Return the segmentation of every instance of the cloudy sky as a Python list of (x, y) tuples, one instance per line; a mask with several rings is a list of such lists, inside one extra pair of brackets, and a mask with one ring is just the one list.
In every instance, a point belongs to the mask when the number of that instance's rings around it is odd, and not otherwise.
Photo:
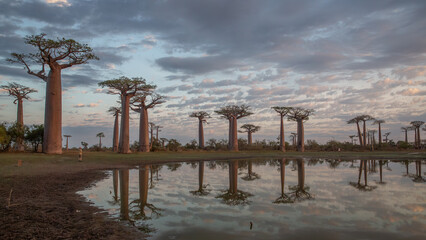
[[(269, 108), (273, 106), (295, 106), (316, 109), (316, 114), (305, 124), (305, 139), (313, 139), (323, 143), (329, 140), (349, 141), (349, 135), (355, 134), (355, 126), (346, 124), (347, 120), (359, 114), (368, 114), (385, 121), (382, 132), (391, 132), (390, 139), (403, 140), (400, 128), (415, 120), (426, 121), (426, 1), (289, 1), (167, 0), (149, 1), (135, 0), (119, 1), (97, 0), (0, 0), (0, 85), (15, 81), (38, 90), (31, 100), (24, 103), (24, 124), (43, 124), (45, 84), (42, 80), (28, 74), (19, 66), (5, 62), (12, 52), (25, 53), (34, 51), (22, 41), (26, 35), (46, 33), (48, 38), (66, 37), (89, 44), (101, 60), (63, 70), (63, 134), (72, 134), (71, 145), (76, 147), (84, 140), (91, 145), (97, 143), (96, 132), (105, 131), (105, 144), (111, 144), (113, 118), (106, 111), (111, 106), (116, 105), (117, 96), (108, 94), (97, 86), (97, 82), (116, 78), (120, 76), (143, 77), (150, 83), (156, 84), (158, 92), (168, 97), (168, 102), (150, 111), (150, 121), (163, 126), (160, 137), (175, 138), (184, 143), (197, 138), (197, 120), (188, 117), (189, 112), (203, 110), (213, 114), (205, 129), (205, 138), (227, 138), (227, 123), (212, 112), (227, 104), (249, 104), (255, 114), (239, 120), (239, 125), (246, 123), (259, 125), (263, 128), (253, 138), (276, 140), (279, 133), (279, 117)], [(10, 122), (16, 120), (16, 106), (4, 92), (0, 95), (0, 120)], [(137, 140), (138, 115), (134, 112), (131, 116), (131, 141)], [(293, 122), (285, 122), (287, 135), (297, 130)], [(368, 124), (371, 129), (377, 126)]]

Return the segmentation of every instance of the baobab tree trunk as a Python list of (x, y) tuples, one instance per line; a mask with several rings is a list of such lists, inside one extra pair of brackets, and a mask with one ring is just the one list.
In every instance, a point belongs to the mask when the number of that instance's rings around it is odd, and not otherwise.
[(199, 148), (204, 148), (204, 137), (203, 126), (203, 122), (200, 118), (199, 123)]
[(304, 152), (304, 131), (303, 120), (297, 120), (297, 150), (300, 152)]
[(148, 109), (146, 108), (141, 108), (140, 113), (140, 123), (139, 142), (139, 151), (144, 152), (148, 152), (150, 151), (149, 136), (148, 117)]
[(363, 121), (363, 146), (366, 146), (366, 121)]
[(421, 144), (420, 131), (420, 127), (417, 127), (417, 134), (418, 144), (418, 148), (421, 148)]
[(68, 151), (68, 137), (66, 137), (66, 151)]
[(153, 126), (151, 126), (150, 132), (150, 136), (151, 135), (149, 148), (151, 149), (153, 145), (154, 138), (153, 131)]
[(280, 150), (283, 152), (285, 152), (285, 144), (284, 129), (283, 116), (281, 116), (280, 129)]
[[(17, 119), (18, 127), (22, 129), (24, 125), (23, 118), (23, 100), (22, 98), (18, 98), (17, 100), (18, 104), (17, 113)], [(17, 140), (18, 147), (17, 145), (18, 151), (23, 151), (24, 149), (23, 143), (23, 139), (19, 138)]]
[(124, 170), (119, 170), (120, 184), (120, 200), (121, 204), (120, 211), (121, 219), (126, 220), (130, 219), (129, 218), (129, 205), (128, 207), (129, 199), (129, 169), (122, 169)]
[(55, 66), (50, 66), (51, 69), (48, 75), (46, 87), (45, 112), (44, 126), (43, 147), (43, 152), (49, 154), (62, 154), (62, 99), (61, 76), (61, 70), (58, 64)]
[(122, 97), (122, 112), (121, 121), (120, 142), (120, 147), (119, 152), (122, 153), (130, 153), (129, 136), (129, 108), (130, 96), (127, 96), (127, 95)]
[(232, 130), (233, 123), (232, 118), (227, 119), (229, 120), (229, 133), (228, 148), (230, 151), (233, 147), (232, 148), (233, 139), (232, 141), (233, 137), (233, 128)]
[(147, 204), (148, 191), (149, 185), (148, 187), (149, 173), (150, 166), (148, 165), (144, 165), (139, 168), (139, 193), (140, 197), (141, 211), (143, 211), (143, 207)]
[(238, 144), (237, 127), (237, 118), (233, 117), (232, 120), (233, 118), (232, 130), (233, 134), (232, 135), (233, 139), (232, 144), (232, 150), (234, 151), (238, 151)]
[(379, 129), (379, 143), (377, 144), (381, 145), (382, 143), (381, 127), (381, 126), (380, 122), (379, 124), (378, 122), (379, 127), (378, 131)]
[(408, 143), (408, 132), (409, 131), (405, 130), (405, 143)]
[(102, 148), (101, 137), (99, 137), (99, 147)]
[(356, 122), (357, 126), (358, 135), (359, 139), (359, 142), (360, 146), (363, 146), (363, 141), (362, 136), (359, 125), (359, 122)]
[(118, 151), (118, 147), (119, 129), (118, 123), (119, 119), (119, 114), (116, 114), (114, 124), (113, 141), (113, 152), (117, 152)]
[(414, 132), (414, 147), (417, 147), (417, 132), (415, 127)]
[(252, 132), (248, 131), (248, 145), (252, 145)]

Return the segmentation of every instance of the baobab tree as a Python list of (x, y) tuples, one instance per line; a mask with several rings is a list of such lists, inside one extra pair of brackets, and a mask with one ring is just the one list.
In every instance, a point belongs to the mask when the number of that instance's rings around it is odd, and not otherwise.
[(119, 116), (121, 113), (121, 108), (119, 107), (110, 107), (108, 111), (110, 113), (115, 117), (114, 123), (113, 138), (113, 152), (118, 152), (119, 134)]
[(101, 139), (106, 136), (103, 134), (105, 133), (101, 132), (97, 134), (96, 137), (99, 137), (99, 148), (102, 148), (102, 144)]
[(241, 128), (245, 130), (240, 130), (237, 132), (243, 133), (247, 132), (248, 134), (248, 145), (252, 145), (252, 134), (260, 130), (261, 128), (260, 126), (256, 126), (252, 124), (245, 124), (240, 127)]
[(152, 88), (152, 85), (147, 85), (145, 79), (139, 77), (137, 78), (130, 78), (123, 76), (122, 77), (115, 79), (104, 81), (97, 84), (100, 86), (109, 88), (108, 94), (115, 94), (120, 95), (121, 103), (121, 116), (119, 146), (119, 153), (130, 153), (129, 134), (129, 111), (130, 99), (135, 96), (139, 92), (146, 91)]
[[(72, 39), (65, 39), (65, 38), (54, 40), (45, 38), (46, 34), (43, 33), (38, 35), (25, 36), (25, 43), (37, 48), (36, 53), (23, 54), (11, 53), (12, 58), (6, 60), (12, 63), (17, 63), (23, 65), (28, 74), (35, 76), (46, 82), (45, 112), (44, 121), (43, 153), (51, 154), (62, 154), (62, 99), (61, 74), (62, 70), (66, 69), (75, 65), (85, 64), (90, 60), (98, 60), (99, 58), (92, 53), (92, 49), (88, 45), (79, 43)], [(42, 66), (38, 72), (32, 70), (34, 64)], [(46, 75), (46, 66), (49, 67), (49, 71)]]
[(293, 147), (297, 147), (296, 146), (297, 133), (291, 133)]
[(250, 107), (246, 105), (236, 106), (238, 105), (231, 105), (223, 107), (219, 110), (218, 110), (214, 112), (218, 114), (223, 116), (221, 117), (224, 118), (228, 119), (230, 124), (229, 125), (230, 129), (229, 131), (230, 137), (229, 135), (230, 143), (230, 150), (237, 151), (238, 151), (238, 146), (237, 125), (237, 121), (238, 119), (252, 115), (253, 113), (249, 111)]
[(404, 133), (405, 131), (405, 143), (408, 143), (408, 132), (410, 129), (410, 127), (401, 127), (401, 129)]
[(413, 126), (415, 133), (415, 146), (418, 148), (422, 147), (421, 146), (420, 129), (420, 127), (425, 123), (422, 121), (413, 121), (409, 123)]
[(359, 122), (363, 120), (362, 119), (361, 116), (358, 116), (354, 118), (347, 121), (347, 124), (351, 124), (356, 123), (357, 127), (357, 130), (359, 141), (360, 146), (364, 146), (365, 144), (362, 138), (362, 134), (360, 129)]
[(203, 124), (208, 122), (207, 121), (206, 118), (211, 118), (210, 114), (204, 111), (197, 111), (199, 112), (194, 112), (189, 115), (189, 117), (191, 117), (198, 118), (199, 122), (199, 148), (204, 148), (204, 137)]
[(276, 111), (280, 116), (280, 150), (284, 152), (285, 152), (285, 147), (284, 122), (284, 118), (292, 109), (292, 107), (282, 107), (276, 106), (271, 108)]
[(387, 144), (388, 140), (388, 136), (389, 136), (391, 132), (387, 132), (383, 135), (385, 138), (385, 140), (384, 140)]
[(157, 125), (155, 127), (156, 135), (156, 139), (155, 137), (156, 141), (159, 141), (159, 133), (161, 130), (159, 129), (163, 128), (163, 126)]
[(353, 146), (354, 144), (354, 137), (356, 137), (356, 135), (350, 135), (349, 137), (351, 138), (352, 144)]
[(375, 119), (372, 116), (368, 115), (360, 115), (362, 116), (357, 116), (359, 117), (362, 122), (363, 120), (363, 142), (365, 147), (367, 134), (366, 121), (370, 121)]
[(151, 129), (151, 144), (149, 138), (149, 132), (148, 109), (154, 108), (156, 106), (165, 102), (165, 97), (161, 95), (152, 93), (156, 87), (155, 85), (147, 85), (147, 89), (134, 96), (131, 100), (131, 109), (139, 113), (140, 114), (139, 131), (139, 147), (138, 151), (143, 152), (149, 152), (152, 141), (153, 136), (152, 135), (153, 129)]
[[(14, 83), (9, 83), (8, 85), (4, 85), (0, 86), (0, 87), (8, 92), (9, 96), (13, 96), (15, 99), (13, 103), (18, 105), (17, 106), (17, 123), (19, 128), (23, 129), (24, 125), (23, 116), (23, 100), (26, 99), (26, 100), (30, 99), (29, 94), (32, 93), (37, 92), (37, 90), (21, 85), (17, 83), (13, 82)], [(22, 139), (18, 138), (17, 140), (18, 148), (20, 151), (24, 150), (24, 147), (22, 143)]]
[(381, 124), (386, 122), (384, 121), (386, 120), (381, 120), (375, 119), (373, 123), (373, 124), (377, 124), (378, 126), (379, 143), (379, 146), (382, 142), (381, 128)]
[(68, 151), (68, 145), (69, 147), (68, 143), (68, 139), (73, 136), (69, 135), (64, 135), (62, 136), (66, 137), (66, 151)]
[(149, 146), (150, 150), (151, 149), (154, 141), (154, 129), (156, 125), (155, 123), (151, 122), (149, 122), (150, 136), (151, 136)]
[(314, 110), (312, 109), (306, 109), (298, 107), (294, 108), (292, 108), (288, 114), (288, 120), (297, 122), (297, 150), (301, 152), (304, 152), (304, 122), (308, 120), (310, 115), (313, 115)]

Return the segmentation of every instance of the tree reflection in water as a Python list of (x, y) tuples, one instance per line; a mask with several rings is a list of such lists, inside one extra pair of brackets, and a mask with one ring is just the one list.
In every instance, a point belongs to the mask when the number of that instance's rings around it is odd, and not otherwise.
[[(368, 161), (370, 160), (360, 160), (360, 165), (359, 169), (358, 182), (350, 182), (349, 184), (354, 187), (361, 191), (371, 191), (377, 188), (377, 186), (370, 186), (368, 185), (367, 170)], [(362, 171), (364, 171), (364, 185), (361, 184), (361, 181)]]
[(237, 185), (238, 181), (238, 160), (230, 160), (229, 163), (229, 189), (222, 192), (224, 193), (217, 196), (216, 197), (216, 198), (220, 198), (225, 204), (230, 205), (246, 205), (250, 204), (249, 197), (254, 196), (250, 193), (239, 190), (238, 189)]
[(379, 165), (380, 181), (379, 180), (378, 184), (385, 184), (387, 183), (383, 181), (383, 167), (384, 163), (383, 160), (379, 160)]
[(425, 178), (422, 177), (422, 172), (421, 172), (422, 170), (421, 169), (422, 165), (420, 164), (422, 164), (420, 160), (416, 160), (415, 162), (416, 170), (416, 174), (413, 176), (412, 177), (413, 182), (424, 182), (426, 181)]
[(294, 202), (288, 194), (285, 194), (284, 189), (286, 188), (284, 187), (285, 181), (285, 171), (286, 159), (284, 158), (280, 160), (280, 168), (279, 166), (281, 181), (281, 195), (272, 203), (279, 204), (292, 203)]
[(240, 178), (246, 181), (252, 181), (258, 179), (260, 179), (260, 175), (252, 171), (252, 160), (248, 160), (248, 171), (247, 175), (246, 175)]
[(196, 196), (207, 196), (210, 192), (211, 190), (206, 189), (208, 185), (204, 185), (203, 183), (204, 175), (204, 161), (199, 161), (198, 164), (199, 169), (198, 173), (199, 171), (198, 177), (199, 175), (199, 185), (198, 190), (194, 191), (190, 191), (190, 193)]
[(294, 192), (289, 193), (290, 198), (293, 202), (314, 199), (314, 195), (313, 197), (309, 192), (311, 187), (305, 185), (305, 175), (304, 160), (302, 159), (296, 159), (298, 160), (293, 160), (297, 162), (298, 180), (298, 185), (294, 186), (290, 186), (289, 189)]

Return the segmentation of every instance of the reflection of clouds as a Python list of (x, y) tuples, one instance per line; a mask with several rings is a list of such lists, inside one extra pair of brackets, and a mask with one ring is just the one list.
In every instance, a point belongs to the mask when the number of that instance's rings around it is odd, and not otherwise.
[[(408, 178), (401, 175), (405, 172), (405, 166), (399, 163), (388, 163), (392, 171), (383, 170), (383, 178), (388, 184), (378, 186), (379, 172), (367, 175), (369, 184), (378, 188), (373, 192), (365, 192), (355, 191), (348, 183), (358, 179), (358, 168), (350, 168), (350, 163), (343, 163), (331, 170), (324, 161), (311, 165), (305, 164), (305, 185), (309, 186), (311, 193), (316, 196), (315, 200), (287, 205), (277, 205), (272, 203), (280, 194), (280, 174), (276, 162), (254, 161), (252, 169), (263, 177), (254, 182), (238, 181), (238, 189), (253, 193), (250, 206), (226, 206), (214, 197), (222, 190), (229, 186), (229, 171), (223, 162), (218, 162), (216, 169), (205, 168), (204, 183), (209, 184), (212, 194), (202, 197), (193, 196), (189, 191), (198, 188), (198, 169), (186, 164), (174, 172), (164, 168), (160, 169), (161, 180), (157, 182), (155, 188), (149, 189), (148, 201), (163, 209), (163, 216), (149, 222), (160, 231), (154, 239), (161, 239), (175, 233), (176, 239), (189, 239), (193, 236), (189, 230), (202, 231), (198, 238), (209, 239), (204, 237), (207, 233), (216, 234), (214, 239), (229, 230), (227, 237), (233, 239), (239, 239), (243, 236), (250, 239), (280, 239), (279, 235), (289, 239), (308, 237), (315, 233), (315, 239), (343, 238), (348, 239), (369, 238), (380, 239), (387, 237), (394, 239), (402, 239), (398, 232), (405, 232), (407, 238), (411, 234), (422, 234), (426, 226), (424, 215), (426, 204), (424, 184), (414, 183)], [(117, 208), (102, 200), (105, 196), (111, 197), (110, 192), (112, 183), (110, 178), (96, 184), (93, 190), (88, 190), (84, 196), (99, 195), (93, 202), (98, 206), (103, 206), (113, 215), (119, 213), (112, 211)], [(139, 198), (137, 171), (130, 171), (130, 201)], [(297, 171), (291, 171), (292, 162), (290, 162), (285, 171), (285, 189), (297, 184)], [(246, 236), (250, 220), (255, 228)], [(246, 172), (247, 167), (241, 162), (240, 172)], [(411, 164), (408, 171), (413, 172), (414, 168)], [(359, 160), (353, 164), (359, 167)], [(360, 235), (351, 235), (359, 232)]]

